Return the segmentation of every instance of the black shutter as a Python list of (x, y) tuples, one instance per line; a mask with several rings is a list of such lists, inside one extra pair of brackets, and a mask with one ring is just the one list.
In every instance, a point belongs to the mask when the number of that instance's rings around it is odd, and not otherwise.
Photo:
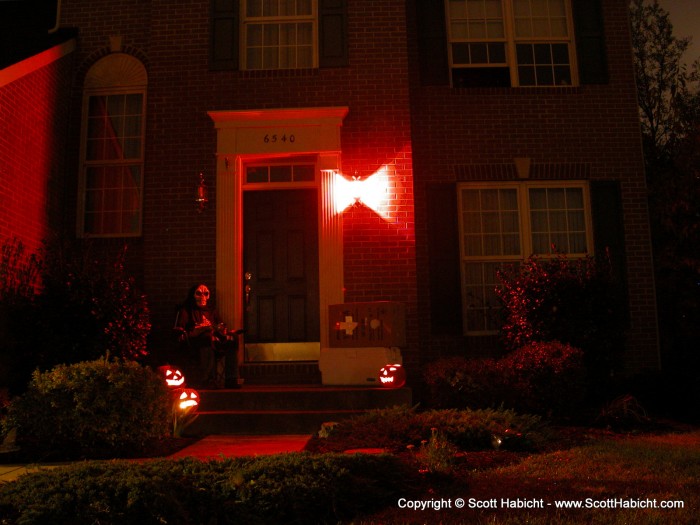
[(347, 0), (319, 0), (319, 67), (344, 67), (349, 65), (349, 60), (347, 31)]
[(462, 310), (458, 223), (456, 188), (454, 184), (436, 184), (427, 187), (427, 223), (428, 231), (430, 304), (431, 327), (434, 334), (462, 334)]
[(591, 203), (591, 210), (593, 226), (594, 248), (598, 257), (604, 256), (608, 252), (614, 279), (619, 285), (619, 289), (609, 295), (616, 298), (622, 303), (620, 310), (627, 315), (627, 270), (625, 249), (623, 211), (619, 181), (591, 181), (590, 185)]
[(573, 15), (574, 23), (580, 84), (604, 84), (608, 82), (608, 69), (604, 31), (604, 24), (600, 0), (572, 0)]
[(212, 0), (210, 18), (210, 70), (236, 70), (239, 66), (239, 0)]
[(445, 21), (445, 7), (444, 0), (416, 0), (416, 10), (418, 41), (418, 51), (420, 80), (422, 85), (449, 85), (449, 67), (447, 53), (447, 37)]

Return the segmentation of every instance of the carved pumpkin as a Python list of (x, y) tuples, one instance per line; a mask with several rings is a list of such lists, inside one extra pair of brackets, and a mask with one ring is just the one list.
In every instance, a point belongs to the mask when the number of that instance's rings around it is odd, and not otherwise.
[(388, 388), (400, 388), (404, 386), (406, 381), (406, 372), (400, 364), (387, 364), (379, 371), (379, 381), (382, 386)]
[(185, 378), (183, 373), (178, 369), (169, 365), (159, 366), (158, 370), (161, 376), (165, 379), (166, 383), (169, 388), (177, 388), (183, 386), (185, 383)]
[(196, 410), (199, 404), (199, 400), (200, 398), (198, 392), (195, 390), (190, 388), (181, 389), (176, 401), (176, 406), (179, 410), (188, 412)]

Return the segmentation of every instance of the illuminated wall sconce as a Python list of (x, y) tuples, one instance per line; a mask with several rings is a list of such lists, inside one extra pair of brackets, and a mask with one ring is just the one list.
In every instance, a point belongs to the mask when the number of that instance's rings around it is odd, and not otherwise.
[(388, 177), (385, 167), (367, 177), (353, 176), (352, 179), (348, 179), (338, 173), (336, 174), (334, 194), (335, 204), (337, 212), (341, 212), (349, 207), (355, 207), (364, 206), (369, 208), (381, 216), (383, 216), (383, 209), (388, 199), (387, 191), (388, 185)]
[(198, 213), (202, 213), (208, 206), (209, 199), (208, 196), (208, 188), (204, 179), (204, 175), (201, 171), (199, 174), (199, 181), (197, 187), (196, 196), (195, 201)]

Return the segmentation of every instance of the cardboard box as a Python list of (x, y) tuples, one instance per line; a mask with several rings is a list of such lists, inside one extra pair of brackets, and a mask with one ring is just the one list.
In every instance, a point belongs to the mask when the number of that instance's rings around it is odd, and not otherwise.
[(380, 369), (390, 363), (402, 364), (402, 359), (400, 349), (395, 347), (371, 347), (367, 348), (320, 348), (319, 368), (322, 376), (322, 385), (352, 385), (381, 386), (378, 378)]
[(406, 343), (405, 318), (405, 305), (402, 303), (386, 301), (377, 302), (336, 304), (329, 306), (329, 347), (336, 348), (405, 347)]

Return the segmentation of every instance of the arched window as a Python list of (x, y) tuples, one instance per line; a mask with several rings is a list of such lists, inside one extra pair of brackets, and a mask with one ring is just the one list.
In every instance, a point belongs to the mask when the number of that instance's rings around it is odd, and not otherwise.
[(123, 53), (113, 53), (101, 59), (90, 68), (85, 79), (83, 100), (81, 144), (81, 161), (78, 212), (78, 236), (116, 237), (141, 235), (142, 220), (145, 105), (147, 78), (145, 67), (138, 59)]

